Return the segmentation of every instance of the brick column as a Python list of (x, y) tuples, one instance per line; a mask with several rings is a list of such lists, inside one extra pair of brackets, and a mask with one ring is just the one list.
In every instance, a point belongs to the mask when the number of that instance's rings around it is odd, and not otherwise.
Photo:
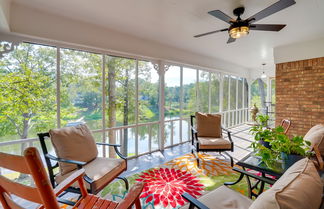
[(324, 124), (324, 57), (320, 58), (284, 63), (276, 64), (276, 125), (279, 125), (282, 119), (286, 118), (292, 120), (292, 125), (289, 131), (289, 135), (304, 135), (313, 126), (320, 123)]

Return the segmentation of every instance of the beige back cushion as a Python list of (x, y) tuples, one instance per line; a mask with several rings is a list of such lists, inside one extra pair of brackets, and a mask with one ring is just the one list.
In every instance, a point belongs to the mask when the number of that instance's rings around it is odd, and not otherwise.
[(324, 126), (323, 124), (319, 124), (317, 125), (316, 125), (309, 130), (304, 137), (304, 139), (310, 141), (311, 143), (311, 147), (309, 148), (313, 149), (313, 146), (316, 144), (318, 144), (319, 150), (322, 156), (323, 154), (324, 156)]
[(210, 137), (221, 138), (222, 133), (221, 130), (221, 115), (217, 114), (206, 114), (198, 112), (196, 112), (195, 115), (197, 127), (197, 135), (201, 137)]
[[(66, 159), (88, 162), (96, 158), (98, 153), (95, 141), (87, 125), (83, 124), (72, 127), (66, 127), (58, 129), (52, 129), (49, 131), (51, 140), (54, 147), (56, 153), (58, 157)], [(66, 163), (59, 163), (60, 171), (62, 175), (63, 175), (77, 168), (77, 166), (72, 164)]]
[(261, 194), (253, 203), (250, 207), (250, 209), (319, 209), (322, 198), (323, 186), (320, 177), (312, 161), (306, 158), (305, 158), (297, 162), (286, 171), (282, 177), (267, 191)]

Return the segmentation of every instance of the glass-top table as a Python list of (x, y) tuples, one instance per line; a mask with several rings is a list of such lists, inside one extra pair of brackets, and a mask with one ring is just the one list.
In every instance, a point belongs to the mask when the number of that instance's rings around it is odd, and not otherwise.
[[(234, 167), (233, 170), (240, 173), (239, 178), (234, 182), (225, 182), (224, 185), (232, 185), (236, 184), (242, 180), (245, 175), (248, 186), (248, 193), (250, 198), (259, 196), (263, 192), (265, 184), (266, 183), (270, 185), (274, 184), (275, 182), (291, 165), (286, 163), (283, 161), (274, 161), (266, 163), (262, 161), (260, 157), (254, 155), (254, 153), (251, 153), (236, 163), (236, 165), (243, 167), (242, 168)], [(257, 179), (253, 186), (250, 178), (251, 178)], [(255, 189), (259, 191), (256, 194), (254, 191)]]

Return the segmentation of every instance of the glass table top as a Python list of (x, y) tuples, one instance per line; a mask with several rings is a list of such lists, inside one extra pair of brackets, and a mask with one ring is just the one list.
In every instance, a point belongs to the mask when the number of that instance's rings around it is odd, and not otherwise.
[(247, 168), (249, 168), (258, 171), (263, 172), (266, 174), (272, 175), (278, 177), (280, 177), (290, 166), (281, 160), (273, 161), (263, 162), (259, 156), (255, 156), (253, 152), (238, 162), (237, 165)]

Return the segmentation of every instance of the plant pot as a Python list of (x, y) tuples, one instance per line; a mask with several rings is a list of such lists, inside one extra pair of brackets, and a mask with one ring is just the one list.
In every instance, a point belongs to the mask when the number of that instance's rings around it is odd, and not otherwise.
[(270, 142), (267, 142), (261, 139), (260, 141), (259, 139), (259, 143), (265, 147), (269, 149), (271, 149), (271, 147)]
[(284, 163), (284, 167), (287, 168), (288, 168), (294, 164), (296, 162), (304, 158), (304, 156), (292, 154), (286, 154), (288, 153), (281, 152), (281, 157)]

